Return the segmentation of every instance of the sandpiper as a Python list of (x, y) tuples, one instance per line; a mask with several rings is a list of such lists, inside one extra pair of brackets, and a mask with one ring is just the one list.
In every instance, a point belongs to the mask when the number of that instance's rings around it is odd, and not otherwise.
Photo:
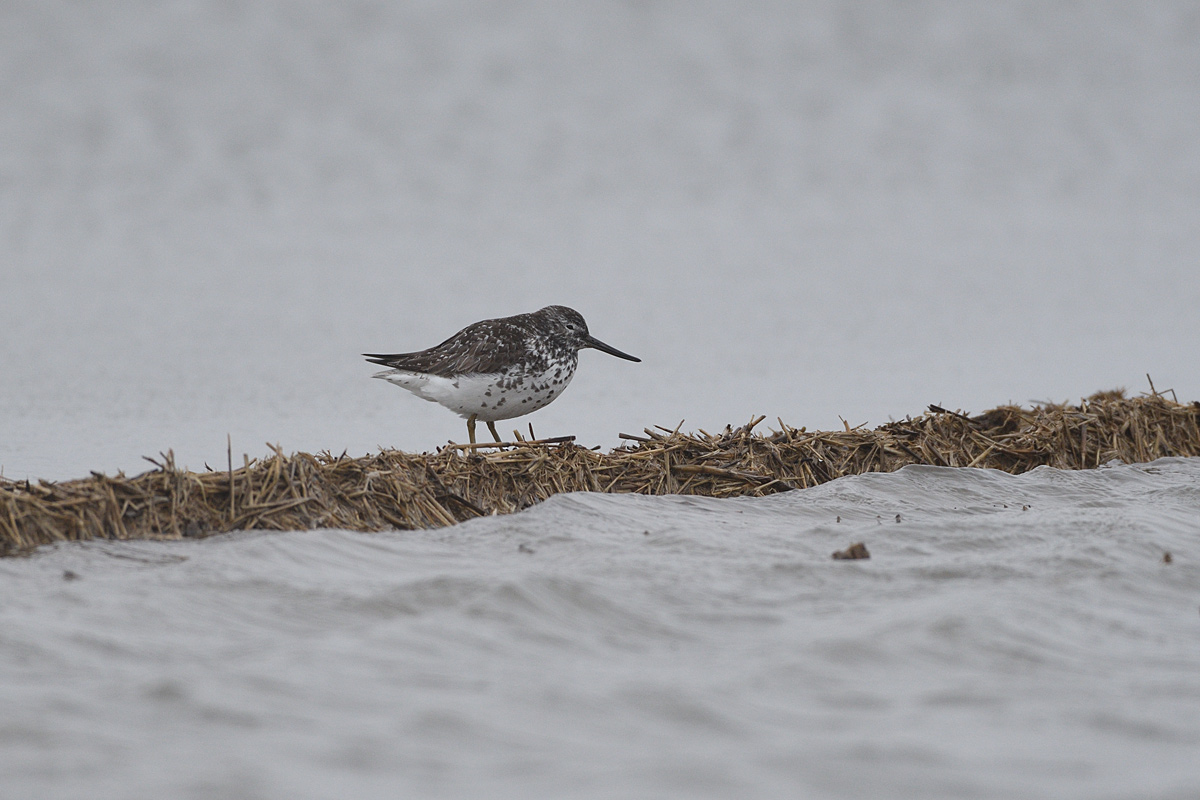
[(484, 420), (496, 441), (501, 441), (493, 422), (522, 416), (545, 406), (561, 394), (576, 372), (579, 349), (592, 348), (638, 363), (640, 359), (616, 349), (592, 337), (582, 316), (570, 307), (552, 305), (530, 313), (472, 323), (437, 346), (418, 352), (394, 354), (363, 354), (369, 362), (389, 368), (373, 375), (409, 390), (422, 399), (438, 403), (466, 418), (470, 442), (475, 444), (475, 421)]

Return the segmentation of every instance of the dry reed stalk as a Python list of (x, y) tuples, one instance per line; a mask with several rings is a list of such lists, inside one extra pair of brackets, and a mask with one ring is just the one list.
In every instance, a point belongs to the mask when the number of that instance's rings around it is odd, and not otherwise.
[(438, 527), (489, 514), (519, 511), (560, 492), (677, 493), (716, 497), (757, 496), (808, 487), (851, 474), (892, 471), (909, 464), (979, 467), (1018, 473), (1043, 465), (1067, 469), (1094, 467), (1110, 461), (1143, 462), (1163, 456), (1200, 456), (1200, 403), (1182, 404), (1156, 393), (1134, 399), (1110, 391), (1091, 396), (1077, 405), (1004, 406), (973, 416), (932, 406), (924, 415), (866, 430), (861, 427), (829, 432), (793, 428), (780, 421), (776, 433), (753, 434), (763, 416), (717, 434), (659, 427), (644, 430), (645, 436), (620, 434), (629, 444), (603, 454), (575, 445), (572, 437), (523, 440), (499, 445), (451, 445), (429, 455), (387, 451), (359, 458), (305, 453), (286, 455), (276, 446), (264, 460), (248, 459), (234, 470), (230, 448), (226, 471), (189, 472), (177, 468), (169, 450), (151, 471), (134, 477), (101, 475), (61, 483), (0, 480), (0, 555), (18, 554), (49, 542), (74, 540), (196, 537), (237, 529), (289, 530), (334, 527), (365, 531)]

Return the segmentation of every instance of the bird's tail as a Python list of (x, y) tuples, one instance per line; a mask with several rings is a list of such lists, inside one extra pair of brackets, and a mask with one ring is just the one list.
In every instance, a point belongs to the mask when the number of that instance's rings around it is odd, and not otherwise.
[(393, 366), (393, 362), (407, 354), (362, 354), (368, 362), (383, 366)]

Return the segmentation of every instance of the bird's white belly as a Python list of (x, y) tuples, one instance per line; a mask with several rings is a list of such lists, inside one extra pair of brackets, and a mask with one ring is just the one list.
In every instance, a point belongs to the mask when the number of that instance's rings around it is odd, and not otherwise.
[(514, 418), (542, 408), (560, 395), (572, 378), (574, 370), (559, 365), (539, 374), (522, 376), (481, 374), (460, 376), (452, 378), (387, 369), (374, 375), (410, 391), (423, 399), (440, 404), (466, 418), (472, 415), (483, 421), (495, 421)]

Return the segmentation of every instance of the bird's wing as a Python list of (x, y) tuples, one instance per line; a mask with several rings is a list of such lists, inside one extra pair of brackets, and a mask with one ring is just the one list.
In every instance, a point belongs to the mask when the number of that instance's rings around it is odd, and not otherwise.
[(411, 372), (448, 377), (466, 374), (492, 374), (521, 361), (526, 351), (526, 338), (530, 332), (523, 326), (506, 318), (478, 322), (468, 326), (437, 346), (419, 352), (392, 354), (364, 354), (371, 363)]

